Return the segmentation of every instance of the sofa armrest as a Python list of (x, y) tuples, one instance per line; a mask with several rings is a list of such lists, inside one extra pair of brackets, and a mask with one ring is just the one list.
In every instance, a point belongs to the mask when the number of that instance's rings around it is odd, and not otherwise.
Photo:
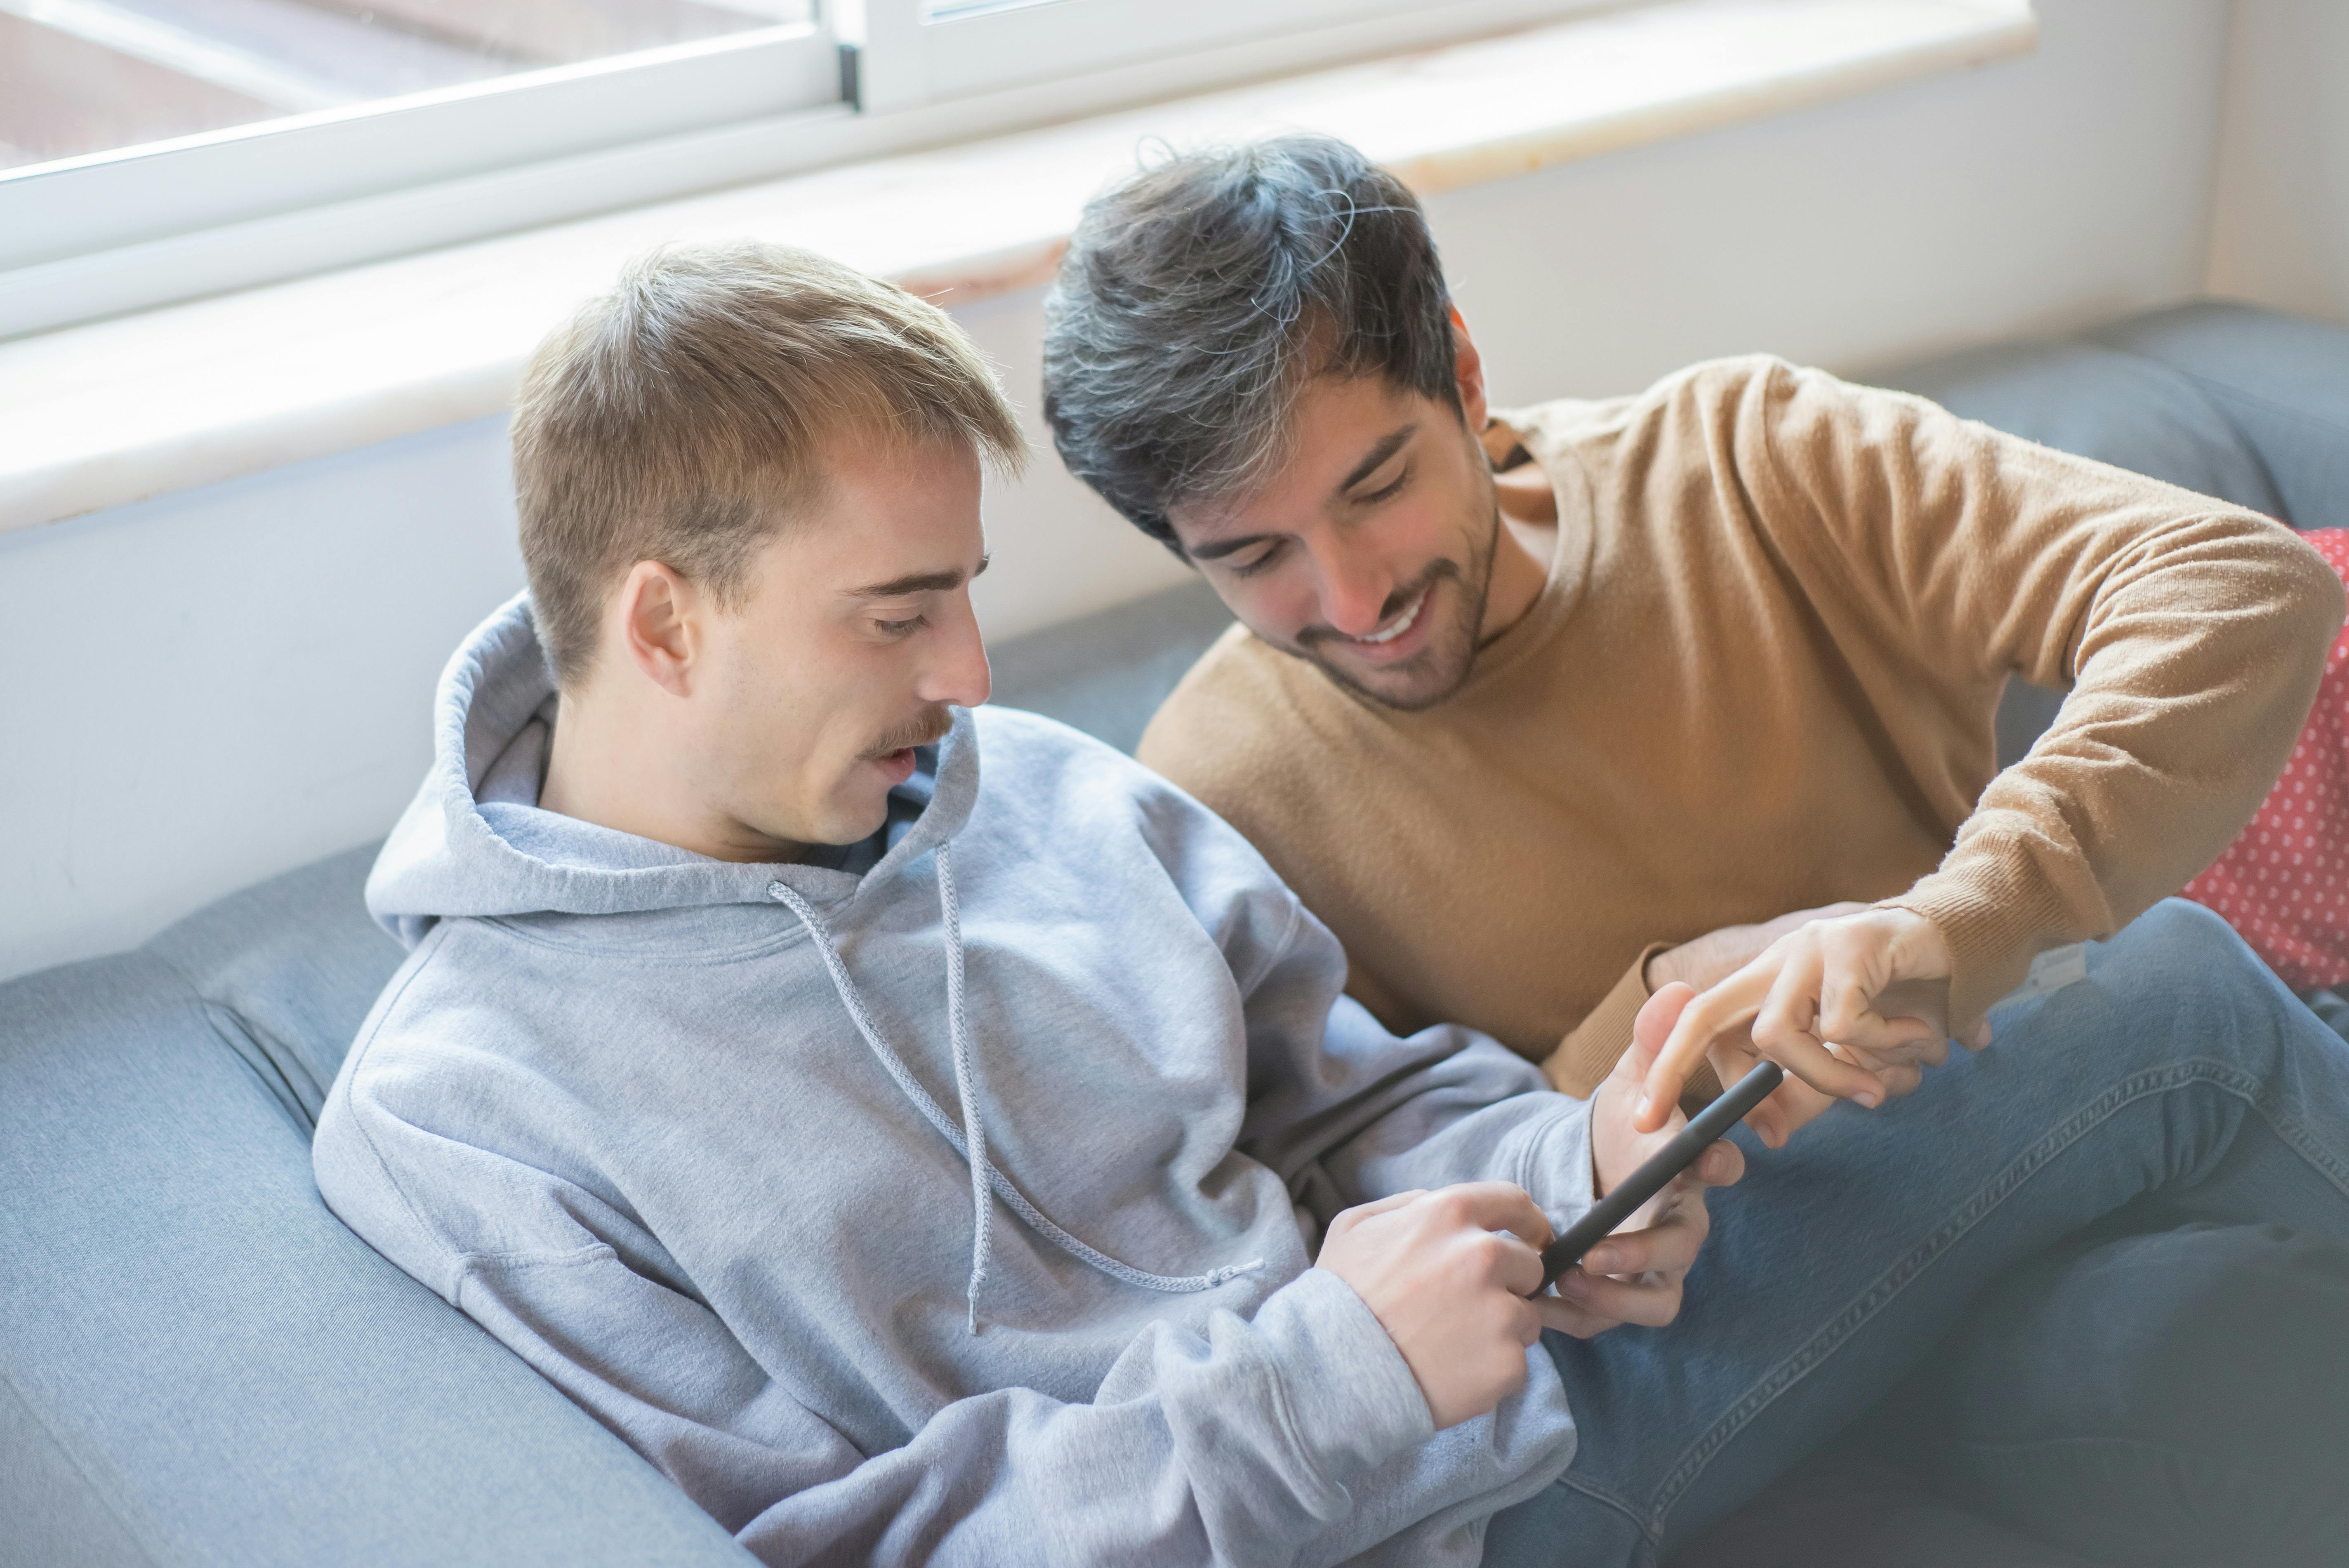
[(218, 1017), (173, 967), (145, 953), (36, 974), (0, 988), (0, 1541), (44, 1542), (50, 1561), (80, 1563), (428, 1565), (743, 1565), (750, 1555), (667, 1480), (471, 1323), (367, 1247), (326, 1210), (314, 1189), (305, 1133), (217, 1032)]
[(2183, 374), (2211, 398), (2258, 452), (2282, 501), (2286, 520), (2301, 530), (2349, 527), (2349, 327), (2240, 304), (2203, 300), (2128, 319), (2091, 335), (2098, 342), (2163, 363)]

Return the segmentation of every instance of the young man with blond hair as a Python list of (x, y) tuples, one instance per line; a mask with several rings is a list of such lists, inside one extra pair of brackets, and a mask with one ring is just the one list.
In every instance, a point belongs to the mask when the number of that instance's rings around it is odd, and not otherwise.
[[(1345, 995), (1339, 945), (1236, 831), (1126, 758), (1040, 717), (994, 708), (968, 590), (987, 562), (978, 506), (982, 462), (1017, 459), (1016, 428), (978, 358), (943, 315), (900, 292), (803, 253), (749, 247), (657, 256), (547, 343), (529, 373), (514, 430), (528, 594), (492, 615), (454, 656), (437, 697), (435, 763), (368, 881), (370, 909), (414, 949), (362, 1028), (319, 1119), (319, 1188), (352, 1228), (511, 1347), (682, 1487), (765, 1563), (1468, 1563), (1587, 1447), (1640, 1451), (1691, 1406), (1684, 1374), (1615, 1323), (1664, 1324), (1744, 1158), (1724, 1143), (1547, 1296), (1536, 1248), (1661, 1140), (1633, 1127), (1636, 1070), (1577, 1100), (1489, 1037), (1443, 1023), (1398, 1037)], [(1764, 1375), (1871, 1255), (1847, 1230), (1948, 1222), (1984, 1165), (1959, 1148), (1928, 1183), (1887, 1147), (1822, 1134), (1808, 1175), (1745, 1207), (1711, 1293), (1733, 1309), (1698, 1332), (1715, 1377)], [(2349, 1230), (2349, 1202), (2310, 1161), (2349, 1156), (2326, 1132), (2280, 1142), (2218, 1098), (2167, 1170), (2099, 1180), (1994, 1218), (1961, 1267), (1991, 1267), (2147, 1191), (2240, 1210), (2261, 1192)], [(2310, 1053), (2248, 959), (2173, 1001), (2185, 1026), (2220, 1017), (2228, 1070), (2327, 1129), (2349, 1123), (2349, 1078)], [(1569, 1400), (1554, 1343), (1590, 1336), (1619, 1383)], [(2103, 974), (2158, 988), (2165, 952), (2158, 935), (2106, 955)], [(1548, 1560), (1609, 1561), (1608, 1528), (1568, 1520)], [(2089, 1150), (2147, 1135), (2125, 1112), (2081, 1132)], [(2088, 1029), (2102, 1005), (2091, 985), (2047, 1005)], [(1886, 1307), (1905, 1342), (1931, 1326), (1922, 1300)], [(2093, 1053), (2056, 1053), (2036, 1089), (2060, 1089)], [(1896, 1361), (1820, 1384), (1864, 1399)]]

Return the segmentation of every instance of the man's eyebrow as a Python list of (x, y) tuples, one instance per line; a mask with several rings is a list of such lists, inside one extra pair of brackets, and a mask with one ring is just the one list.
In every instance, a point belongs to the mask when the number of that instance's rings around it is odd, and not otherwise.
[[(893, 597), (922, 593), (948, 591), (959, 586), (968, 580), (960, 568), (945, 571), (911, 574), (882, 583), (843, 590), (843, 596), (859, 598)], [(983, 555), (978, 566), (968, 577), (974, 578), (987, 570), (992, 557)]]
[(1268, 540), (1274, 536), (1267, 534), (1253, 534), (1241, 537), (1185, 547), (1185, 552), (1189, 558), (1198, 561), (1210, 561), (1219, 559)]
[[(1416, 422), (1409, 423), (1392, 432), (1376, 442), (1335, 489), (1340, 495), (1355, 487), (1392, 458), (1416, 432)], [(1259, 533), (1185, 547), (1185, 553), (1193, 560), (1211, 562), (1270, 540), (1274, 535)]]
[(1393, 456), (1395, 452), (1416, 433), (1416, 422), (1401, 427), (1378, 441), (1336, 488), (1337, 492), (1341, 494), (1360, 483)]

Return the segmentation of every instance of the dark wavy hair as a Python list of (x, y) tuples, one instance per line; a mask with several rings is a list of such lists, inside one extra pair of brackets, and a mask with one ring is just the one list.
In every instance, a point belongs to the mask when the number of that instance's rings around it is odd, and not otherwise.
[(1448, 298), (1435, 246), (1416, 200), (1399, 181), (1335, 138), (1297, 135), (1155, 161), (1088, 204), (1045, 304), (1044, 413), (1063, 463), (1132, 522), (1181, 554), (1166, 513), (1177, 503), (1241, 495), (1263, 481), (1286, 456), (1294, 400), (1316, 376), (1379, 377), (1459, 408)]

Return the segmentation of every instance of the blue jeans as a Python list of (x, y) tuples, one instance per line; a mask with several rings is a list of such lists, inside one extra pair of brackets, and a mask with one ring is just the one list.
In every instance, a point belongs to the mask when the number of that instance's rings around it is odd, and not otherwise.
[[(1910, 1382), (1819, 1467), (1833, 1475), (1856, 1458), (1897, 1453), (1940, 1494), (2037, 1542), (2082, 1558), (2146, 1568), (2242, 1563), (2267, 1568), (2340, 1568), (2349, 1545), (2349, 1246), (2272, 1225), (2193, 1225), (2070, 1243), (2004, 1276)], [(1752, 1568), (1750, 1520), (1740, 1517), (1715, 1547)]]
[(1838, 1106), (1775, 1153), (1738, 1130), (1749, 1164), (1744, 1183), (1712, 1197), (1713, 1235), (1688, 1279), (1682, 1316), (1667, 1330), (1619, 1329), (1587, 1343), (1547, 1336), (1581, 1430), (1578, 1454), (1562, 1480), (1491, 1522), (1485, 1561), (1494, 1568), (1641, 1568), (1702, 1532), (1866, 1412), (1925, 1359), (2003, 1274), (2127, 1210), (2152, 1225), (2281, 1223), (2307, 1237), (2349, 1243), (2349, 1048), (2293, 998), (2221, 921), (2199, 906), (2172, 899), (2089, 951), (2086, 979), (1993, 1009), (1994, 1045), (1929, 1072), (1920, 1090), (1875, 1112)]

